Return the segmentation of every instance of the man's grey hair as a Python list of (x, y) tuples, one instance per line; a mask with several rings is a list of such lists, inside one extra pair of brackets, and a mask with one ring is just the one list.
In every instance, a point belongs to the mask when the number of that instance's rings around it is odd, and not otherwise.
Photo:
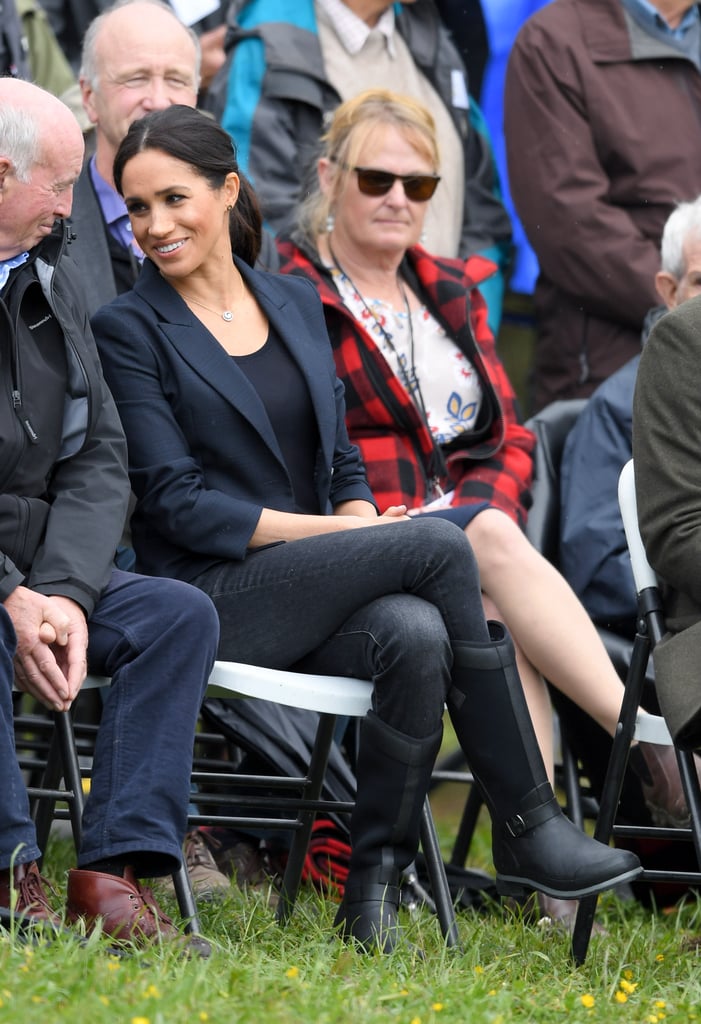
[(91, 87), (96, 91), (99, 87), (100, 68), (96, 53), (96, 43), (105, 22), (113, 12), (121, 8), (131, 6), (136, 3), (147, 4), (158, 7), (168, 12), (183, 28), (193, 41), (196, 56), (195, 69), (195, 89), (199, 86), (201, 62), (201, 48), (199, 38), (193, 30), (180, 21), (171, 6), (163, 0), (116, 0), (111, 5), (91, 21), (84, 35), (82, 44), (81, 63), (79, 74), (81, 78), (89, 82)]
[(694, 200), (679, 203), (666, 222), (663, 232), (661, 246), (661, 269), (679, 280), (685, 275), (687, 268), (684, 256), (684, 245), (689, 235), (701, 236), (701, 195)]
[(16, 178), (21, 182), (28, 183), (31, 179), (32, 170), (40, 161), (42, 153), (42, 143), (38, 124), (30, 113), (20, 108), (7, 104), (0, 104), (0, 154), (11, 161)]

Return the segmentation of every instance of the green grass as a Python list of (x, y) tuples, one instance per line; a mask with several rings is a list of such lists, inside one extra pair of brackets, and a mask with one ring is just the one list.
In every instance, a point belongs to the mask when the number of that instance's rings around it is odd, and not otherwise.
[[(701, 1022), (701, 954), (684, 946), (688, 938), (701, 933), (701, 902), (693, 898), (666, 915), (608, 895), (601, 899), (597, 919), (608, 933), (594, 937), (583, 968), (572, 965), (568, 937), (560, 930), (526, 922), (495, 909), (486, 914), (460, 914), (460, 953), (443, 948), (436, 920), (424, 910), (406, 920), (407, 938), (426, 952), (423, 961), (408, 948), (389, 957), (362, 957), (330, 937), (335, 905), (307, 889), (301, 894), (290, 925), (281, 929), (260, 897), (245, 897), (234, 889), (222, 902), (200, 905), (203, 929), (214, 946), (211, 960), (186, 962), (165, 949), (116, 958), (110, 955), (102, 938), (94, 936), (83, 946), (68, 937), (29, 947), (0, 932), (0, 1024), (48, 1024), (77, 1021), (98, 1024), (182, 1024), (186, 1022), (284, 1024), (309, 1021), (318, 1024), (504, 1024), (511, 1022)], [(67, 840), (53, 840), (43, 870), (62, 895), (72, 850)], [(433, 801), (441, 834), (448, 849), (455, 822), (455, 799), (446, 786)], [(474, 844), (471, 864), (489, 870), (487, 829), (483, 824)], [(174, 903), (165, 897), (163, 907), (177, 917)]]

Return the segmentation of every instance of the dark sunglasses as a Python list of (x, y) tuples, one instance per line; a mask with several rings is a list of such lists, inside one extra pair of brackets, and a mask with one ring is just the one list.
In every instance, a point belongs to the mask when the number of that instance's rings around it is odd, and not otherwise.
[(416, 202), (426, 202), (432, 197), (441, 179), (439, 175), (420, 174), (406, 175), (400, 175), (382, 170), (356, 166), (348, 169), (354, 171), (357, 175), (358, 188), (361, 193), (372, 196), (379, 196), (386, 195), (392, 188), (396, 180), (401, 180), (407, 199)]

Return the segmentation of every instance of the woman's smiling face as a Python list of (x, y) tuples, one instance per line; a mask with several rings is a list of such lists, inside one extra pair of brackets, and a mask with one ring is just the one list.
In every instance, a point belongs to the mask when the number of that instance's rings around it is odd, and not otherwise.
[(229, 174), (221, 188), (215, 188), (191, 166), (157, 149), (146, 149), (135, 155), (124, 167), (121, 184), (135, 239), (142, 250), (166, 277), (184, 278), (204, 267), (232, 258), (229, 230), (230, 209), (238, 198), (239, 180), (235, 173)]

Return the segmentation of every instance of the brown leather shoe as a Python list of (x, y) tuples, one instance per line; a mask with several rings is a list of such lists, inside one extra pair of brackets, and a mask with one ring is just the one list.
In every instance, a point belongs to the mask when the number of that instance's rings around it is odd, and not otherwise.
[(49, 924), (55, 928), (62, 928), (62, 919), (53, 911), (46, 894), (45, 887), (50, 888), (39, 872), (35, 861), (24, 864), (15, 864), (12, 870), (12, 887), (11, 883), (11, 870), (8, 868), (0, 870), (0, 906), (12, 910), (13, 890), (15, 899), (14, 914), (19, 917)]
[(183, 947), (186, 953), (208, 958), (211, 952), (209, 945), (201, 936), (184, 936), (158, 905), (150, 889), (140, 885), (131, 868), (127, 867), (123, 878), (104, 873), (77, 869), (69, 871), (67, 890), (67, 919), (71, 924), (83, 918), (88, 932), (92, 931), (99, 919), (104, 933), (118, 940), (129, 940), (141, 946), (154, 942), (174, 942)]

